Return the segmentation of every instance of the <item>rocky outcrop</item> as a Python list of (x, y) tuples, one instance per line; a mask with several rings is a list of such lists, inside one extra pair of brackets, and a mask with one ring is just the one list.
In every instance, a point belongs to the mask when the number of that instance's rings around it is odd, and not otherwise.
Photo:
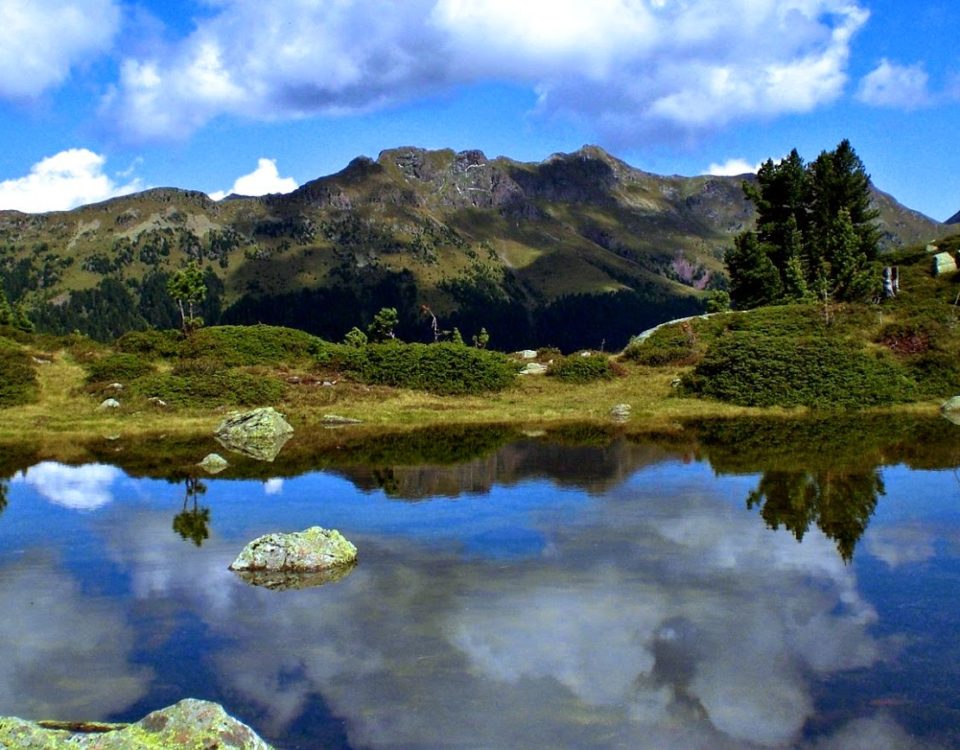
[(252, 541), (244, 548), (230, 567), (250, 583), (271, 588), (302, 588), (341, 579), (351, 569), (357, 558), (357, 548), (336, 530), (329, 530), (319, 527), (312, 527), (301, 532), (267, 534)]
[(229, 449), (262, 461), (273, 461), (283, 446), (293, 433), (293, 428), (289, 425), (281, 414), (271, 407), (265, 407), (242, 413), (232, 413), (222, 421), (215, 431), (215, 435), (219, 443)]
[(157, 748), (218, 748), (236, 750), (273, 750), (251, 728), (229, 715), (219, 704), (195, 699), (185, 699), (174, 705), (151, 713), (134, 724), (98, 724), (26, 721), (15, 717), (0, 717), (0, 748), (33, 748), (47, 750), (153, 750)]

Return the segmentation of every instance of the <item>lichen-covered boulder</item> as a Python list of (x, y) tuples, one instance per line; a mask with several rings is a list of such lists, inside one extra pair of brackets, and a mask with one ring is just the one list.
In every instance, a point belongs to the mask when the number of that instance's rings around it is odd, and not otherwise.
[(956, 260), (949, 252), (942, 252), (933, 256), (932, 269), (933, 276), (937, 276), (956, 272), (958, 268)]
[(185, 699), (174, 705), (151, 713), (134, 724), (89, 725), (52, 722), (32, 722), (12, 717), (0, 717), (0, 747), (52, 750), (154, 750), (158, 748), (219, 748), (235, 750), (273, 750), (251, 728), (229, 715), (219, 704), (195, 699)]
[(280, 413), (271, 407), (265, 407), (242, 413), (234, 412), (227, 416), (216, 429), (215, 435), (219, 443), (229, 449), (259, 460), (273, 461), (283, 446), (293, 433), (293, 429)]
[[(300, 532), (288, 533), (273, 533), (262, 536), (247, 544), (229, 568), (240, 573), (280, 572), (291, 574), (312, 574), (351, 566), (357, 560), (357, 548), (336, 530), (329, 530), (315, 526)], [(268, 585), (269, 576), (243, 576), (256, 585)], [(282, 583), (271, 587), (275, 588), (294, 588), (288, 575)], [(320, 580), (306, 585), (315, 585), (328, 581)]]
[(954, 396), (941, 405), (941, 412), (944, 417), (955, 424), (960, 424), (960, 396)]
[(211, 453), (206, 456), (198, 465), (210, 474), (216, 474), (221, 472), (227, 468), (229, 464), (223, 457), (215, 453)]

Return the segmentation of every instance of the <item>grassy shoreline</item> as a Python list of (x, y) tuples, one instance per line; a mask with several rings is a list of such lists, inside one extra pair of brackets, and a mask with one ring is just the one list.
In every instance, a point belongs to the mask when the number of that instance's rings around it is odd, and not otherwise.
[[(771, 417), (794, 418), (833, 413), (805, 408), (766, 408), (746, 407), (679, 395), (671, 384), (686, 368), (652, 367), (627, 364), (621, 377), (577, 385), (542, 376), (521, 376), (512, 388), (479, 396), (441, 396), (418, 391), (342, 381), (330, 386), (289, 368), (279, 372), (259, 371), (263, 377), (301, 378), (300, 384), (287, 384), (282, 399), (270, 404), (285, 414), (297, 431), (322, 429), (324, 415), (334, 414), (359, 420), (369, 428), (397, 431), (435, 426), (496, 424), (529, 430), (573, 424), (613, 425), (610, 410), (616, 404), (630, 404), (632, 417), (621, 427), (627, 433), (678, 429), (688, 421), (717, 418)], [(140, 398), (126, 399), (122, 390), (114, 394), (122, 405), (116, 409), (99, 409), (104, 393), (91, 393), (85, 387), (85, 370), (67, 350), (60, 350), (37, 368), (38, 397), (34, 403), (0, 409), (0, 444), (24, 441), (59, 444), (120, 435), (124, 437), (209, 435), (226, 413), (240, 408), (213, 403), (203, 407), (161, 407)], [(885, 413), (924, 416), (937, 414), (939, 403), (928, 401), (861, 410), (850, 414)]]

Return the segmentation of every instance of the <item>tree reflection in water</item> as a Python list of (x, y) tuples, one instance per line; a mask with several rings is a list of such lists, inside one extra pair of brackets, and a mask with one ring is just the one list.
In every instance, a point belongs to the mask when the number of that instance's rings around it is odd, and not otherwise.
[[(185, 495), (182, 511), (173, 518), (172, 529), (183, 539), (191, 541), (199, 548), (209, 536), (210, 508), (198, 506), (198, 497), (206, 493), (207, 488), (199, 478), (187, 477), (185, 481)], [(192, 499), (192, 508), (187, 507)]]
[(886, 494), (879, 470), (864, 472), (822, 471), (813, 472), (793, 471), (769, 471), (764, 473), (756, 489), (749, 493), (746, 503), (748, 509), (758, 508), (769, 528), (775, 530), (782, 526), (792, 532), (798, 541), (802, 540), (811, 524), (815, 524), (825, 535), (836, 543), (838, 551), (846, 563), (851, 561), (857, 543), (865, 531), (877, 505), (879, 496)]
[(5, 510), (8, 502), (7, 496), (7, 492), (8, 482), (5, 480), (0, 480), (0, 515)]

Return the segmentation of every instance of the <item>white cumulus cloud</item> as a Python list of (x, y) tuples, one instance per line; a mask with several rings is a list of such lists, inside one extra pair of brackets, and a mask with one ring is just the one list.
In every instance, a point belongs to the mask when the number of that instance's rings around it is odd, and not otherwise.
[(711, 163), (704, 174), (715, 176), (737, 176), (745, 174), (756, 174), (761, 166), (761, 163), (751, 163), (744, 159), (740, 158), (732, 158), (722, 163)]
[(928, 87), (929, 78), (922, 64), (906, 65), (897, 65), (884, 58), (878, 66), (861, 80), (857, 93), (857, 100), (872, 106), (905, 109), (913, 109), (929, 104), (931, 99)]
[(538, 96), (537, 112), (545, 116), (556, 114), (591, 121), (603, 135), (625, 138), (682, 135), (712, 130), (739, 120), (808, 111), (839, 97), (846, 83), (851, 39), (870, 14), (854, 0), (688, 0), (682, 3), (641, 0), (599, 0), (589, 4), (573, 0), (510, 2), (503, 0), (419, 0), (385, 5), (375, 0), (219, 0), (216, 14), (201, 20), (190, 35), (148, 56), (131, 56), (122, 62), (120, 82), (103, 103), (105, 113), (116, 119), (131, 138), (183, 138), (216, 117), (227, 115), (266, 120), (370, 111), (446, 89), (491, 79), (530, 87)]
[(118, 3), (111, 0), (0, 0), (0, 96), (10, 98), (27, 98), (36, 96), (64, 81), (75, 67), (108, 51), (120, 26), (121, 14)]
[(13, 481), (22, 482), (33, 488), (48, 501), (74, 510), (89, 511), (99, 508), (111, 502), (113, 498), (111, 486), (123, 473), (115, 467), (97, 464), (78, 466), (71, 466), (54, 462), (42, 462), (15, 476)]
[(290, 177), (281, 177), (274, 159), (260, 158), (256, 169), (252, 172), (237, 178), (230, 190), (214, 192), (210, 194), (211, 199), (218, 201), (231, 194), (247, 196), (258, 196), (276, 193), (287, 193), (293, 191), (299, 186), (296, 180)]
[(28, 175), (0, 182), (0, 209), (12, 209), (27, 212), (42, 212), (68, 209), (137, 191), (142, 187), (140, 181), (135, 178), (121, 185), (103, 171), (106, 158), (87, 149), (76, 148), (63, 151), (53, 156), (48, 157), (33, 165)]

